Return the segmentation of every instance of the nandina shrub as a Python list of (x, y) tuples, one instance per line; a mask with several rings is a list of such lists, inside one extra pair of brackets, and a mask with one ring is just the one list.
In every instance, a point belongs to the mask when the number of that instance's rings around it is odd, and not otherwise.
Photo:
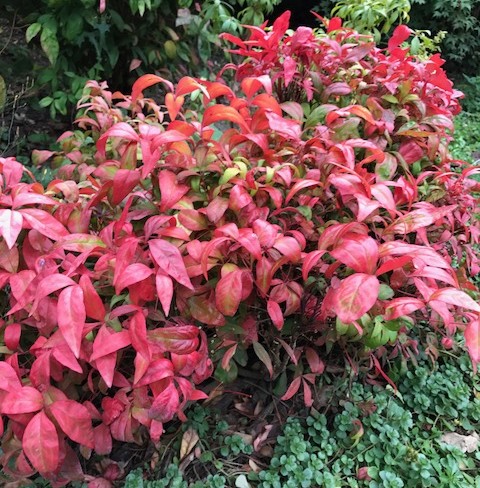
[[(112, 94), (104, 83), (89, 82), (89, 94), (80, 102), (79, 128), (60, 137), (62, 152), (36, 152), (38, 165), (53, 156), (59, 176), (46, 187), (21, 181), (26, 170), (12, 158), (1, 160), (1, 232), (0, 282), (4, 312), (0, 392), (0, 412), (5, 422), (2, 447), (4, 471), (13, 477), (28, 477), (37, 471), (57, 485), (82, 477), (78, 456), (109, 455), (113, 440), (141, 443), (145, 433), (158, 442), (165, 422), (182, 413), (186, 403), (207, 396), (194, 387), (212, 375), (212, 356), (220, 377), (234, 376), (236, 364), (249, 365), (250, 349), (265, 365), (271, 377), (287, 382), (285, 400), (302, 388), (305, 404), (311, 405), (315, 378), (324, 371), (327, 354), (372, 370), (372, 377), (383, 373), (390, 360), (415, 354), (416, 342), (408, 335), (418, 322), (428, 320), (434, 335), (449, 347), (456, 330), (462, 330), (474, 365), (480, 360), (480, 307), (472, 297), (478, 293), (466, 276), (479, 270), (477, 258), (470, 247), (478, 241), (476, 182), (469, 177), (479, 170), (449, 157), (448, 144), (459, 97), (442, 70), (439, 56), (420, 62), (402, 44), (410, 34), (406, 27), (397, 28), (386, 51), (376, 47), (370, 38), (342, 27), (336, 18), (327, 23), (326, 32), (302, 28), (290, 33), (286, 13), (270, 29), (253, 27), (248, 42), (227, 35), (246, 59), (237, 68), (238, 87), (185, 77), (176, 86), (154, 74), (140, 77), (130, 95)], [(143, 96), (144, 89), (162, 82), (167, 92), (162, 105)], [(458, 269), (452, 269), (452, 258), (457, 257)]]

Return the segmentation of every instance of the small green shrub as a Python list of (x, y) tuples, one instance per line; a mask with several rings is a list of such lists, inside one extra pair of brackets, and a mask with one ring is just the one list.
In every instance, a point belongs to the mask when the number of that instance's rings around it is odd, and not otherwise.
[(394, 26), (399, 24), (408, 23), (409, 18), (410, 4), (410, 0), (363, 0), (361, 3), (356, 0), (339, 0), (331, 12), (332, 17), (337, 16), (345, 20), (345, 25), (353, 28), (363, 33), (373, 34), (377, 42), (380, 40), (382, 34), (388, 34)]
[(178, 78), (181, 73), (208, 77), (214, 69), (226, 61), (219, 37), (220, 32), (240, 33), (243, 29), (241, 25), (247, 23), (261, 24), (265, 13), (271, 12), (278, 0), (236, 0), (228, 2), (221, 0), (207, 0), (198, 4), (190, 0), (110, 0), (106, 3), (95, 0), (26, 0), (20, 3), (13, 0), (0, 0), (0, 6), (19, 15), (26, 27), (26, 40), (31, 43), (39, 43), (47, 59), (47, 63), (36, 66), (36, 83), (49, 94), (40, 100), (40, 106), (49, 109), (52, 119), (58, 114), (67, 115), (81, 97), (83, 88), (88, 79), (106, 80), (117, 89), (124, 89), (139, 75), (157, 70), (163, 71), (173, 78)]
[(480, 113), (470, 113), (464, 112), (455, 117), (455, 130), (453, 136), (453, 140), (449, 147), (452, 157), (456, 159), (471, 161), (476, 161), (480, 159)]
[(410, 27), (430, 30), (434, 35), (440, 31), (447, 31), (448, 35), (444, 39), (441, 46), (442, 54), (447, 61), (447, 70), (453, 75), (464, 73), (472, 76), (478, 73), (480, 65), (480, 19), (479, 14), (480, 0), (411, 0), (410, 21)]

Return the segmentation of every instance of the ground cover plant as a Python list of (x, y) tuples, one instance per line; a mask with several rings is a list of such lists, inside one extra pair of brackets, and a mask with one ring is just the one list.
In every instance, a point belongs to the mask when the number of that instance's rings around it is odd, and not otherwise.
[[(299, 393), (306, 407), (313, 406), (317, 381), (328, 366), (366, 372), (369, 383), (392, 381), (387, 375), (393, 363), (414, 358), (418, 348), (417, 323), (429, 321), (429, 351), (434, 357), (438, 346), (453, 347), (457, 331), (462, 333), (475, 371), (480, 358), (480, 331), (478, 290), (468, 277), (479, 272), (478, 257), (472, 246), (478, 243), (476, 167), (450, 158), (448, 146), (460, 95), (445, 75), (439, 54), (422, 60), (410, 54), (407, 41), (412, 31), (403, 25), (395, 30), (386, 50), (377, 48), (372, 38), (342, 27), (340, 19), (325, 20), (325, 29), (288, 31), (288, 11), (269, 26), (251, 27), (248, 41), (225, 33), (241, 63), (224, 67), (216, 83), (184, 76), (176, 85), (158, 75), (144, 75), (134, 83), (131, 96), (109, 91), (107, 84), (91, 81), (80, 104), (77, 128), (60, 136), (60, 151), (36, 151), (35, 160), (39, 166), (51, 159), (58, 168), (56, 178), (44, 187), (14, 158), (0, 159), (2, 192), (0, 196), (2, 344), (0, 407), (4, 428), (1, 459), (5, 475), (23, 482), (38, 472), (55, 486), (86, 479), (93, 486), (108, 486), (122, 476), (120, 469), (97, 459), (110, 456), (116, 443), (160, 443), (165, 424), (176, 417), (184, 419), (186, 405), (219, 393), (208, 380), (213, 373), (222, 384), (235, 379), (239, 370), (261, 363), (283, 401)], [(160, 83), (167, 93), (160, 102), (144, 96), (145, 90)], [(233, 68), (237, 81), (227, 86), (220, 76)]]
[[(318, 400), (311, 411), (294, 414), (285, 422), (275, 414), (268, 427), (275, 431), (280, 423), (279, 433), (266, 460), (251, 429), (251, 421), (243, 429), (240, 421), (231, 426), (225, 420), (225, 413), (217, 413), (209, 408), (197, 407), (190, 412), (179, 436), (182, 440), (172, 444), (171, 450), (176, 457), (164, 471), (134, 470), (125, 479), (125, 488), (200, 487), (206, 488), (236, 486), (265, 488), (298, 487), (414, 487), (422, 486), (455, 487), (478, 486), (479, 451), (468, 452), (445, 442), (444, 433), (455, 430), (467, 433), (478, 431), (480, 419), (480, 405), (478, 376), (472, 376), (466, 355), (448, 355), (444, 352), (435, 365), (422, 350), (415, 369), (399, 374), (397, 381), (398, 390), (350, 382), (348, 377), (341, 378), (324, 375), (321, 389), (335, 391), (335, 396), (323, 395), (323, 402)], [(185, 458), (186, 439), (199, 438), (190, 450), (199, 450), (189, 464), (179, 462), (179, 457)], [(271, 398), (280, 407), (279, 399)]]

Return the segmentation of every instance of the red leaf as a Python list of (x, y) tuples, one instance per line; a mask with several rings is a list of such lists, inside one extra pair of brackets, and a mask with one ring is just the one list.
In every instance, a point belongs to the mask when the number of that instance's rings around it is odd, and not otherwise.
[(276, 302), (272, 300), (267, 300), (267, 311), (275, 327), (280, 331), (283, 327), (284, 323), (284, 319), (282, 311), (280, 305)]
[(142, 378), (136, 384), (135, 382), (135, 387), (139, 388), (159, 381), (168, 377), (174, 377), (174, 371), (172, 362), (164, 358), (160, 358), (151, 362)]
[(160, 394), (156, 396), (149, 411), (149, 415), (151, 418), (163, 423), (172, 419), (179, 407), (179, 397), (178, 392), (172, 381)]
[(234, 316), (237, 311), (242, 298), (242, 271), (237, 270), (229, 273), (222, 277), (218, 282), (215, 289), (215, 301), (217, 309), (226, 316)]
[(172, 279), (163, 273), (163, 271), (159, 270), (156, 275), (156, 289), (158, 298), (163, 308), (166, 318), (169, 314), (170, 307), (173, 296), (173, 283)]
[(193, 78), (188, 76), (183, 76), (179, 81), (176, 88), (175, 93), (177, 97), (191, 93), (197, 90), (201, 90), (204, 94), (210, 98), (208, 92), (204, 86), (198, 81)]
[(338, 17), (334, 17), (328, 21), (328, 25), (327, 32), (329, 33), (339, 29), (342, 27), (342, 19)]
[(58, 312), (58, 324), (66, 343), (70, 348), (77, 359), (80, 357), (80, 350), (83, 334), (83, 329), (86, 319), (86, 314), (83, 291), (79, 285), (70, 286), (62, 290), (59, 296), (57, 308)]
[(90, 361), (94, 361), (102, 357), (116, 352), (121, 349), (130, 345), (131, 341), (130, 336), (127, 330), (123, 330), (120, 332), (114, 332), (104, 325), (100, 328), (93, 344), (93, 352), (90, 358)]
[(198, 346), (198, 342), (199, 328), (195, 326), (179, 326), (177, 327), (167, 327), (154, 329), (148, 331), (148, 340), (163, 351), (179, 354), (188, 354), (194, 351)]
[(388, 43), (388, 51), (391, 52), (409, 38), (411, 31), (406, 25), (398, 25), (395, 29)]
[(370, 310), (377, 300), (380, 284), (376, 277), (362, 273), (356, 273), (343, 280), (335, 291), (333, 302), (333, 307), (335, 312), (341, 321), (345, 323), (350, 323), (357, 320)]
[(294, 396), (297, 392), (298, 391), (301, 384), (301, 376), (297, 376), (292, 382), (288, 388), (286, 392), (280, 399), (285, 401), (288, 400)]
[(297, 181), (286, 196), (285, 203), (286, 205), (290, 201), (297, 192), (303, 189), (314, 186), (319, 186), (320, 182), (318, 181), (306, 179), (302, 179), (298, 181)]
[(378, 250), (378, 246), (375, 240), (371, 237), (359, 234), (346, 234), (342, 239), (336, 248), (329, 253), (336, 259), (337, 259), (350, 268), (357, 272), (370, 274), (374, 273), (377, 263), (379, 254)]
[(320, 359), (317, 353), (313, 348), (307, 347), (306, 350), (306, 356), (311, 372), (317, 374), (321, 374), (325, 371), (325, 366), (324, 362)]
[(152, 275), (154, 272), (154, 270), (141, 263), (133, 263), (128, 266), (123, 270), (122, 274), (118, 276), (114, 283), (115, 287), (115, 292), (118, 296), (123, 289), (140, 282)]
[(173, 92), (174, 90), (173, 84), (167, 80), (156, 75), (151, 74), (147, 74), (142, 76), (136, 80), (132, 87), (132, 95), (131, 93), (132, 102), (135, 103), (138, 99), (143, 96), (143, 90), (154, 85), (158, 83), (162, 83), (166, 84), (169, 90)]
[(160, 269), (173, 278), (179, 283), (193, 291), (194, 288), (188, 276), (183, 259), (178, 248), (169, 242), (161, 239), (154, 239), (149, 242), (149, 246), (152, 257), (159, 267)]
[(137, 312), (131, 319), (129, 323), (129, 329), (131, 341), (133, 347), (137, 353), (135, 365), (134, 383), (137, 383), (146, 371), (151, 361), (151, 354), (147, 337), (147, 330), (145, 317), (142, 312)]
[(412, 256), (400, 256), (402, 257), (394, 258), (384, 262), (378, 269), (375, 274), (378, 276), (396, 269), (401, 268), (412, 261)]
[(124, 140), (136, 142), (140, 142), (140, 137), (130, 125), (125, 122), (119, 122), (111, 127), (101, 135), (97, 142), (97, 149), (102, 156), (105, 157), (106, 144), (108, 137), (119, 137)]
[(193, 318), (208, 325), (217, 326), (223, 326), (225, 323), (225, 317), (216, 309), (214, 297), (204, 294), (191, 297), (188, 300), (189, 310)]
[(22, 214), (20, 212), (14, 211), (7, 209), (0, 209), (0, 235), (2, 235), (9, 249), (12, 249), (15, 244), (19, 234), (22, 230), (23, 220)]
[(429, 302), (434, 300), (443, 302), (449, 304), (475, 311), (476, 312), (480, 312), (480, 306), (468, 295), (464, 292), (454, 288), (443, 288), (433, 293), (430, 297)]
[(95, 447), (94, 442), (94, 437), (90, 413), (84, 405), (72, 400), (60, 400), (53, 403), (48, 407), (50, 411), (55, 418), (63, 432), (72, 440), (76, 442), (92, 449)]
[(8, 392), (3, 398), (0, 404), (0, 412), (3, 414), (15, 414), (30, 413), (38, 411), (43, 408), (43, 398), (40, 392), (36, 389), (29, 386), (25, 386), (16, 390)]
[(86, 311), (86, 315), (91, 318), (98, 321), (103, 321), (105, 317), (105, 308), (101, 299), (94, 287), (90, 279), (87, 275), (82, 275), (79, 280), (79, 284), (83, 291), (85, 307)]
[(210, 106), (205, 110), (202, 121), (202, 127), (205, 127), (219, 121), (229, 121), (238, 124), (245, 132), (249, 132), (249, 128), (247, 124), (243, 118), (238, 111), (234, 108), (229, 106), (217, 104)]
[(138, 171), (125, 169), (119, 169), (115, 174), (113, 181), (113, 188), (112, 205), (118, 205), (138, 184), (140, 180), (140, 174)]
[(158, 177), (161, 194), (161, 199), (160, 212), (164, 212), (171, 209), (189, 190), (188, 185), (178, 185), (177, 180), (177, 176), (173, 173), (166, 170), (161, 170)]
[(423, 208), (412, 211), (401, 217), (385, 230), (385, 234), (394, 233), (403, 235), (431, 225), (441, 218), (452, 213), (457, 207), (456, 205), (452, 205), (440, 208), (436, 208), (432, 206), (431, 208)]
[(34, 467), (41, 473), (50, 473), (55, 471), (59, 464), (59, 438), (55, 427), (43, 411), (35, 415), (26, 427), (23, 438), (23, 449), (25, 454)]
[(29, 225), (43, 235), (55, 241), (59, 241), (63, 238), (69, 235), (69, 233), (65, 227), (57, 220), (48, 213), (40, 209), (30, 208), (20, 210), (24, 219)]
[(466, 327), (464, 333), (466, 347), (467, 345), (468, 352), (472, 361), (475, 374), (477, 369), (477, 364), (480, 363), (480, 319), (477, 318), (469, 323)]
[(165, 96), (165, 104), (167, 108), (169, 116), (171, 121), (175, 120), (183, 105), (184, 101), (184, 96), (176, 96), (172, 93), (167, 93)]
[(386, 309), (385, 316), (385, 320), (392, 320), (401, 316), (405, 315), (409, 315), (413, 312), (421, 309), (425, 307), (425, 303), (417, 298), (401, 297), (403, 298), (397, 298), (390, 301)]
[(272, 112), (267, 112), (266, 116), (268, 120), (270, 129), (278, 133), (284, 137), (295, 140), (299, 140), (302, 132), (300, 124), (297, 120), (286, 119)]

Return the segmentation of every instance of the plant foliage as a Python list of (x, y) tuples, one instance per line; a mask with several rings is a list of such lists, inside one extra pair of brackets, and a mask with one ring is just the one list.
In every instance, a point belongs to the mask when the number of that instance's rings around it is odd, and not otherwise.
[[(109, 455), (113, 440), (140, 443), (147, 433), (155, 443), (161, 438), (164, 423), (182, 414), (187, 403), (207, 397), (197, 386), (215, 372), (225, 382), (253, 357), (262, 362), (284, 400), (302, 390), (306, 406), (312, 405), (316, 378), (324, 372), (327, 353), (386, 378), (384, 371), (392, 357), (414, 355), (417, 343), (409, 334), (419, 320), (427, 320), (437, 336), (451, 342), (456, 331), (462, 331), (474, 366), (480, 361), (480, 322), (476, 288), (465, 276), (478, 271), (478, 259), (471, 246), (478, 241), (476, 182), (470, 178), (480, 170), (449, 158), (448, 143), (459, 95), (443, 72), (439, 55), (421, 61), (399, 46), (411, 35), (406, 26), (397, 27), (386, 50), (377, 48), (371, 38), (341, 26), (339, 18), (328, 21), (325, 31), (306, 28), (288, 31), (288, 11), (269, 28), (250, 27), (249, 41), (225, 34), (244, 61), (235, 68), (238, 86), (184, 77), (175, 85), (156, 75), (144, 75), (134, 83), (131, 95), (110, 92), (105, 83), (88, 82), (88, 93), (81, 101), (78, 128), (60, 137), (61, 152), (36, 151), (38, 165), (51, 158), (61, 166), (55, 179), (45, 187), (29, 179), (29, 172), (13, 158), (0, 159), (1, 304), (3, 308), (0, 410), (4, 423), (2, 458), (5, 474), (22, 479), (38, 472), (58, 485), (83, 476), (77, 456)], [(144, 96), (144, 91), (158, 82), (166, 88), (163, 104)], [(462, 257), (455, 271), (450, 264), (454, 255)]]

